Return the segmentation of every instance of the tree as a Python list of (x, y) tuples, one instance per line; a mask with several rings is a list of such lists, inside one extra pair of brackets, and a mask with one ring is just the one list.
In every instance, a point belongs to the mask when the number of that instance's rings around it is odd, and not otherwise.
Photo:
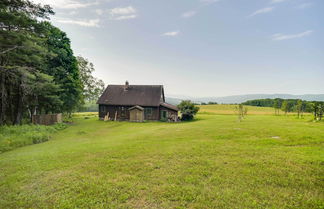
[(33, 3), (29, 0), (2, 0), (0, 3), (0, 106), (0, 125), (7, 123), (20, 124), (23, 117), (39, 112), (43, 113), (56, 112), (71, 112), (77, 108), (83, 101), (82, 94), (83, 87), (81, 82), (76, 59), (73, 55), (69, 40), (66, 34), (46, 21), (54, 13), (48, 5), (43, 6)]
[(73, 52), (70, 45), (70, 41), (66, 34), (58, 28), (53, 26), (49, 23), (46, 23), (47, 35), (48, 38), (46, 43), (49, 51), (47, 67), (44, 72), (49, 75), (53, 76), (55, 83), (60, 85), (61, 88), (60, 99), (63, 103), (62, 102), (61, 110), (70, 114), (80, 106), (83, 102), (83, 96), (82, 94), (83, 88), (76, 58), (73, 54)]
[(249, 108), (244, 107), (243, 104), (239, 104), (236, 108), (236, 114), (237, 112), (239, 122), (243, 121), (241, 120), (245, 118), (245, 115), (247, 115), (248, 109)]
[(215, 105), (219, 103), (210, 101), (209, 103), (208, 101), (208, 105)]
[(299, 118), (303, 116), (303, 104), (302, 100), (298, 100), (296, 105), (297, 117)]
[(2, 0), (0, 3), (0, 50), (0, 82), (1, 100), (0, 125), (6, 123), (20, 124), (26, 107), (28, 104), (28, 95), (30, 95), (32, 90), (31, 85), (35, 75), (44, 65), (44, 56), (48, 50), (44, 47), (45, 29), (42, 21), (48, 18), (49, 15), (54, 14), (49, 6), (43, 6), (33, 3), (28, 0)]
[(77, 60), (78, 66), (80, 73), (80, 77), (83, 87), (83, 96), (87, 103), (88, 102), (92, 102), (97, 100), (103, 92), (105, 87), (105, 85), (103, 81), (94, 77), (92, 74), (95, 70), (93, 64), (86, 59), (78, 55)]
[(275, 115), (279, 115), (280, 106), (281, 104), (280, 103), (280, 99), (274, 99), (273, 104), (273, 106), (275, 110)]
[(287, 113), (289, 110), (289, 108), (287, 100), (284, 100), (281, 106), (281, 110), (285, 112), (285, 115), (287, 115)]
[(181, 113), (181, 120), (186, 121), (192, 120), (196, 114), (199, 110), (199, 107), (195, 106), (190, 100), (183, 100), (178, 106), (179, 109)]
[(324, 114), (324, 102), (312, 102), (312, 109), (314, 117), (315, 122), (317, 119), (318, 121), (322, 120), (322, 118)]

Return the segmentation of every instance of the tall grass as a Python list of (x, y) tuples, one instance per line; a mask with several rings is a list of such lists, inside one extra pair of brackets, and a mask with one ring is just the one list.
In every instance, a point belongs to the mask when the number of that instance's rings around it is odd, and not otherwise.
[(16, 148), (28, 145), (41, 143), (49, 140), (53, 134), (59, 130), (66, 128), (66, 125), (61, 123), (62, 124), (57, 124), (52, 126), (36, 125), (9, 126), (0, 126), (0, 153), (12, 150)]

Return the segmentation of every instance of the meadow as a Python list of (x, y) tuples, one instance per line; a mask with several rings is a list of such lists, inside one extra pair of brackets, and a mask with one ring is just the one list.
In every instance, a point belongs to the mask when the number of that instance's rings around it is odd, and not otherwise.
[(200, 208), (324, 208), (324, 123), (312, 122), (310, 114), (298, 120), (294, 115), (284, 116), (275, 116), (267, 113), (268, 109), (250, 107), (250, 114), (240, 123), (230, 107), (218, 105), (203, 106), (195, 121), (178, 123), (149, 122), (145, 123), (113, 122), (99, 121), (94, 113), (77, 114), (68, 128), (55, 132), (48, 142), (19, 148), (0, 154), (0, 208)]

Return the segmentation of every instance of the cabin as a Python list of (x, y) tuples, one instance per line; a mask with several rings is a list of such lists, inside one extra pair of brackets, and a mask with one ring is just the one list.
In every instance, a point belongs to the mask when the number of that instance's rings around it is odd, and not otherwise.
[(178, 121), (178, 109), (176, 106), (169, 104), (165, 102), (164, 90), (163, 85), (129, 85), (129, 81), (125, 81), (125, 85), (108, 85), (108, 86), (98, 100), (97, 103), (99, 106), (99, 118), (103, 120), (111, 120), (139, 122), (148, 121), (165, 121), (174, 122)]

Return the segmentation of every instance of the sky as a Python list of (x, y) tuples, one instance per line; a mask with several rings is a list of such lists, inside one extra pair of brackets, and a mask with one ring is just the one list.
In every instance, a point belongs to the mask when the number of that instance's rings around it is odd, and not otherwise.
[(265, 93), (312, 94), (324, 93), (324, 0), (318, 0), (33, 0), (34, 2), (51, 5), (56, 14), (50, 18), (54, 25), (66, 32), (71, 41), (75, 55), (81, 55), (94, 64), (96, 70), (94, 74), (107, 84), (122, 84), (127, 80), (132, 84), (152, 85), (163, 84), (166, 94), (170, 96), (179, 95), (199, 97)]

